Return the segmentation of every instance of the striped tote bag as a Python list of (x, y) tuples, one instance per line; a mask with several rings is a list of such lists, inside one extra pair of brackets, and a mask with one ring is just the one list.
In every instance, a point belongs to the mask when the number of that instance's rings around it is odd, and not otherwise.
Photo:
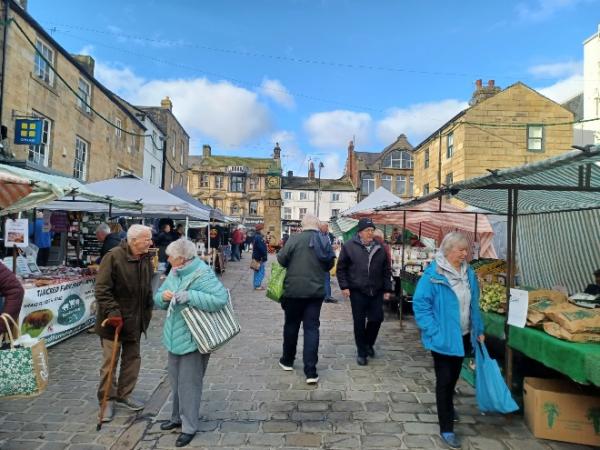
[(225, 344), (240, 332), (240, 326), (234, 314), (231, 299), (231, 295), (228, 289), (228, 302), (224, 308), (215, 312), (208, 312), (189, 306), (183, 309), (181, 313), (197, 345), (200, 352), (204, 354), (211, 353)]

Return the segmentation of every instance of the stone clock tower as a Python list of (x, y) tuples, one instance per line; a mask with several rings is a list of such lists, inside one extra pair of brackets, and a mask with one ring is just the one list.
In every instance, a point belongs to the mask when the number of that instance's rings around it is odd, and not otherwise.
[(265, 205), (264, 212), (265, 230), (264, 234), (270, 231), (278, 240), (281, 236), (281, 206), (282, 202), (281, 197), (281, 162), (280, 155), (281, 151), (278, 142), (273, 151), (273, 165), (267, 171), (265, 179), (265, 192), (264, 201)]

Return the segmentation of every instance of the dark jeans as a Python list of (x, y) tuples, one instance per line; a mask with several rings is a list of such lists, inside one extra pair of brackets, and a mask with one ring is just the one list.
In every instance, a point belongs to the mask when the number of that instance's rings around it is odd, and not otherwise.
[[(454, 418), (454, 411), (453, 400), (454, 390), (460, 374), (464, 357), (460, 356), (450, 356), (431, 351), (434, 361), (434, 366), (436, 377), (436, 399), (438, 419), (440, 427), (440, 433), (453, 432)], [(465, 350), (465, 355), (469, 356), (472, 352), (472, 348), (469, 334), (463, 336), (463, 343)]]
[(363, 357), (367, 357), (367, 349), (375, 344), (381, 324), (384, 318), (383, 307), (383, 292), (373, 296), (368, 296), (359, 292), (353, 291), (350, 296), (354, 326), (354, 333), (358, 356)]
[(240, 261), (240, 244), (232, 244), (231, 259), (231, 261), (238, 260), (236, 261)]
[(318, 360), (320, 314), (323, 298), (314, 299), (300, 298), (282, 298), (282, 304), (285, 314), (285, 320), (283, 332), (283, 355), (280, 361), (287, 366), (292, 366), (295, 360), (298, 335), (301, 321), (303, 325), (304, 335), (303, 355), (304, 371), (307, 378), (317, 377), (317, 372), (316, 367)]

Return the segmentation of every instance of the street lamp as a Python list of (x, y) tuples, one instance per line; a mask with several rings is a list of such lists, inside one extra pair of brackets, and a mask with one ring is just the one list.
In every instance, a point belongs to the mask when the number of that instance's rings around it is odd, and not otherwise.
[(320, 184), (321, 178), (321, 169), (325, 167), (322, 161), (319, 164), (318, 183), (317, 200), (317, 204), (316, 215), (318, 219), (319, 217), (320, 200), (320, 196), (321, 182)]

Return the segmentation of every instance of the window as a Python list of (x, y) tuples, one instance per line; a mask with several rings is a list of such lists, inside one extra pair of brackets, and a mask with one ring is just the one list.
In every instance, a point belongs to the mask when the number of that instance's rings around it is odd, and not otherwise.
[(249, 180), (249, 188), (252, 192), (253, 191), (259, 190), (259, 178), (257, 177), (251, 177)]
[(284, 219), (289, 220), (293, 219), (292, 218), (292, 208), (288, 207), (284, 207), (283, 210)]
[(175, 158), (176, 156), (175, 145), (173, 142), (172, 147), (172, 157)]
[(409, 176), (409, 181), (408, 194), (410, 197), (414, 196), (414, 176)]
[(245, 176), (233, 175), (230, 178), (230, 191), (233, 192), (245, 192)]
[(156, 179), (156, 167), (152, 165), (150, 167), (150, 183), (153, 184), (155, 183)]
[(396, 194), (402, 196), (406, 195), (406, 176), (397, 176), (396, 179)]
[(450, 172), (446, 174), (446, 185), (448, 186), (452, 184), (453, 182), (453, 174), (454, 173)]
[(88, 143), (80, 138), (76, 136), (75, 156), (73, 170), (73, 177), (83, 181), (87, 180), (86, 179), (86, 171), (88, 148)]
[(331, 193), (331, 201), (334, 202), (339, 202), (340, 200), (340, 193)]
[(543, 146), (544, 142), (543, 137), (543, 125), (527, 125), (527, 133), (528, 143), (527, 150), (533, 152), (543, 152), (544, 150)]
[(258, 202), (257, 200), (253, 200), (249, 202), (249, 215), (252, 216), (257, 216), (258, 214)]
[(152, 145), (152, 150), (155, 155), (158, 149), (158, 139), (156, 131), (152, 131), (152, 137), (151, 135)]
[(454, 146), (453, 133), (449, 133), (447, 136), (447, 149), (446, 156), (448, 159), (452, 157), (454, 153)]
[(183, 186), (184, 182), (183, 184), (183, 174), (180, 174), (179, 181), (179, 185), (182, 186)]
[(91, 104), (91, 85), (84, 79), (80, 78), (79, 81), (78, 90), (79, 98), (77, 98), (77, 104), (80, 109), (89, 114), (91, 113), (91, 109), (89, 105)]
[(368, 195), (374, 191), (375, 185), (375, 180), (373, 174), (369, 172), (365, 172), (361, 173), (361, 193), (365, 195)]
[(284, 194), (283, 199), (286, 200), (291, 200), (292, 198), (292, 192), (288, 191), (284, 191)]
[(338, 209), (332, 209), (331, 212), (331, 216), (333, 217), (337, 217), (339, 214), (340, 210)]
[(300, 200), (307, 200), (308, 198), (308, 194), (307, 192), (301, 191), (300, 194)]
[(171, 175), (170, 186), (171, 190), (174, 186), (174, 177), (175, 175), (173, 171), (171, 171)]
[(209, 175), (207, 174), (202, 174), (200, 177), (200, 187), (203, 188), (209, 188)]
[(302, 220), (307, 213), (307, 208), (299, 208), (299, 220)]
[(230, 214), (233, 215), (238, 215), (239, 211), (239, 206), (236, 204), (232, 204), (230, 207)]
[(41, 142), (39, 145), (29, 145), (28, 156), (28, 160), (33, 163), (47, 167), (49, 166), (50, 141), (51, 139), (51, 121), (45, 118), (42, 118), (43, 124)]
[(383, 187), (389, 191), (391, 191), (392, 177), (391, 175), (382, 175), (381, 178), (381, 183), (382, 187)]
[(132, 135), (130, 135), (130, 145), (128, 148), (128, 152), (132, 153), (131, 152), (136, 149), (136, 136)]
[(429, 183), (426, 183), (423, 188), (423, 195), (425, 195), (429, 194)]
[(424, 168), (429, 168), (430, 162), (430, 157), (429, 148), (427, 148), (424, 152)]
[(34, 72), (36, 77), (49, 84), (53, 85), (54, 72), (52, 70), (49, 64), (44, 60), (40, 54), (40, 52), (48, 62), (53, 65), (54, 63), (54, 54), (53, 50), (40, 40), (36, 40), (36, 51), (34, 60), (35, 62)]
[(223, 183), (223, 175), (216, 175), (215, 178), (215, 189), (223, 189), (224, 184)]
[(115, 134), (118, 139), (121, 139), (122, 137), (122, 120), (117, 118), (115, 121), (116, 128), (115, 129)]
[(413, 162), (412, 157), (408, 151), (401, 150), (394, 150), (388, 154), (384, 160), (384, 168), (392, 168), (411, 169), (413, 166)]
[(184, 150), (185, 146), (183, 140), (180, 145), (180, 164), (183, 168), (184, 162)]

